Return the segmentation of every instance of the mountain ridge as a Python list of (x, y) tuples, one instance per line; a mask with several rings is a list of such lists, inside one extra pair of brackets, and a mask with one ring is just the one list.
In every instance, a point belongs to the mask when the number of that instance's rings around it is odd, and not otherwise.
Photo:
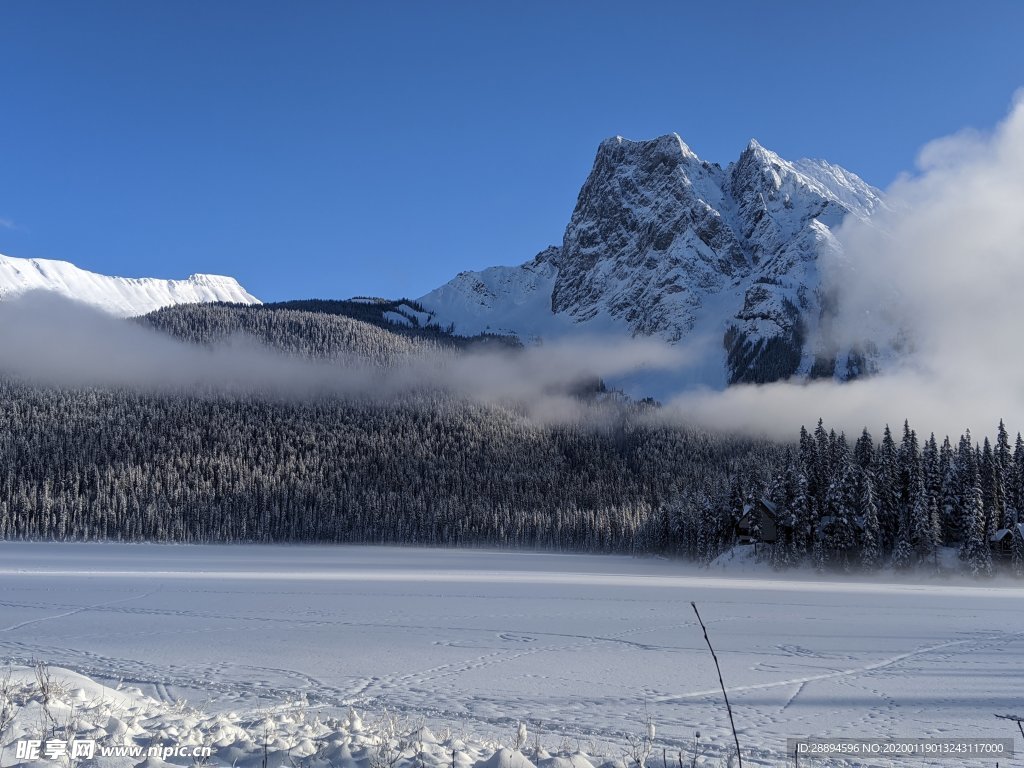
[[(452, 324), (458, 333), (511, 333), (527, 340), (580, 332), (654, 336), (673, 344), (702, 341), (710, 352), (693, 382), (719, 387), (738, 382), (762, 382), (823, 372), (812, 342), (823, 306), (818, 260), (840, 248), (833, 232), (849, 215), (868, 220), (883, 202), (882, 193), (845, 168), (820, 160), (787, 161), (753, 139), (727, 168), (703, 160), (675, 133), (640, 142), (616, 136), (600, 142), (591, 171), (583, 185), (561, 241), (522, 265), (465, 272), (417, 300), (443, 325)], [(832, 374), (845, 378), (847, 372), (832, 360)]]
[(260, 304), (260, 300), (245, 290), (234, 277), (197, 273), (180, 280), (153, 278), (130, 278), (105, 275), (82, 269), (69, 262), (47, 259), (9, 257), (0, 253), (0, 299), (33, 290), (51, 291), (96, 307), (112, 314), (125, 317), (143, 315), (160, 308), (182, 304), (215, 302), (219, 301), (243, 304)]
[[(819, 260), (842, 251), (834, 232), (849, 216), (867, 221), (884, 202), (881, 192), (844, 168), (823, 160), (803, 159), (791, 163), (752, 138), (736, 160), (724, 167), (701, 159), (675, 132), (640, 142), (616, 136), (601, 141), (559, 244), (550, 246), (522, 264), (464, 272), (415, 301), (416, 310), (399, 303), (379, 312), (385, 321), (426, 329), (435, 326), (465, 337), (486, 334), (516, 337), (527, 343), (575, 334), (641, 336), (694, 347), (696, 361), (671, 386), (702, 385), (720, 388), (736, 383), (762, 383), (786, 378), (830, 375), (842, 379), (862, 373), (865, 363), (849, 350), (826, 349), (817, 338), (829, 301), (821, 282)], [(85, 271), (68, 262), (0, 256), (0, 297), (36, 289), (51, 290), (121, 316), (140, 316), (167, 306), (197, 303), (259, 304), (259, 300), (229, 276), (195, 274), (183, 280), (113, 277)]]

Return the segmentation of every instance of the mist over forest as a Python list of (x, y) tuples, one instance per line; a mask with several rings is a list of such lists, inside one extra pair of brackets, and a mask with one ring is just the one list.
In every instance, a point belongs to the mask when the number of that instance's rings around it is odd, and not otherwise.
[[(939, 569), (941, 548), (957, 548), (964, 571), (985, 576), (1000, 570), (1022, 571), (1022, 549), (1016, 542), (1001, 560), (988, 545), (993, 533), (1014, 527), (1024, 503), (1024, 447), (1000, 426), (994, 441), (920, 436), (906, 424), (873, 438), (867, 431), (849, 436), (824, 424), (794, 427), (788, 439), (684, 424), (671, 409), (610, 390), (597, 374), (680, 360), (652, 345), (636, 345), (628, 355), (582, 344), (529, 349), (494, 341), (397, 330), (331, 312), (225, 305), (190, 305), (164, 309), (138, 320), (118, 320), (47, 300), (28, 304), (62, 341), (21, 340), (36, 355), (11, 372), (0, 390), (0, 537), (14, 539), (210, 542), (315, 542), (392, 543), (672, 555), (707, 564), (734, 545), (743, 517), (767, 505), (779, 526), (780, 538), (759, 552), (777, 569), (811, 564), (819, 570)], [(60, 359), (75, 346), (93, 365)]]

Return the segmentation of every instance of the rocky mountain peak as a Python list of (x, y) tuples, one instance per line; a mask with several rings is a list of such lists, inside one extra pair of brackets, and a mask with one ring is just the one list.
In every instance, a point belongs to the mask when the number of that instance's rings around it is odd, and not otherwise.
[(867, 217), (881, 202), (880, 193), (846, 170), (820, 160), (788, 161), (753, 140), (727, 169), (700, 159), (675, 133), (636, 142), (617, 136), (602, 141), (563, 235), (561, 247), (547, 251), (518, 268), (503, 267), (472, 274), (475, 284), (464, 275), (419, 300), (444, 322), (454, 322), (459, 332), (495, 331), (488, 318), (501, 318), (501, 328), (514, 329), (525, 321), (522, 335), (535, 336), (607, 329), (682, 343), (689, 339), (717, 338), (720, 359), (702, 367), (706, 375), (701, 383), (717, 385), (741, 381), (767, 381), (811, 372), (815, 356), (806, 343), (820, 313), (817, 260), (822, 251), (838, 247), (831, 230), (850, 214)]

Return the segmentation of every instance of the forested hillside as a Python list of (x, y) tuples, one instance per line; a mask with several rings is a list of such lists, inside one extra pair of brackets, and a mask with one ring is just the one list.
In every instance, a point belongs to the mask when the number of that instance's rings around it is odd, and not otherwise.
[[(92, 540), (373, 542), (537, 548), (579, 551), (672, 554), (707, 563), (735, 542), (739, 523), (754, 510), (769, 509), (779, 537), (757, 551), (779, 569), (810, 563), (821, 569), (937, 568), (939, 546), (959, 546), (965, 570), (989, 575), (1003, 562), (1018, 574), (1024, 571), (1024, 544), (1018, 522), (1024, 509), (1024, 443), (1018, 435), (1014, 448), (1002, 423), (994, 441), (922, 439), (906, 424), (898, 442), (887, 428), (877, 444), (866, 431), (853, 443), (821, 424), (789, 445), (745, 436), (715, 434), (683, 426), (658, 405), (580, 391), (578, 414), (555, 423), (539, 423), (516, 401), (484, 403), (414, 388), (394, 399), (327, 396), (287, 399), (235, 392), (144, 392), (133, 389), (48, 387), (9, 380), (0, 383), (0, 537)], [(355, 357), (387, 369), (404, 357), (425, 351), (461, 354), (449, 337), (425, 338), (329, 312), (207, 304), (160, 310), (143, 321), (189, 342), (208, 344), (242, 332), (286, 352), (317, 358)]]
[[(242, 333), (280, 351), (307, 357), (324, 358), (352, 356), (375, 365), (390, 365), (405, 356), (448, 349), (464, 349), (485, 344), (516, 345), (510, 338), (485, 335), (468, 337), (458, 336), (434, 326), (416, 324), (417, 305), (412, 302), (388, 302), (326, 301), (309, 300), (250, 306), (238, 304), (213, 303), (172, 306), (142, 316), (138, 321), (185, 341), (212, 345)], [(396, 311), (396, 307), (405, 307), (409, 317)]]
[(451, 344), (440, 341), (438, 336), (429, 338), (403, 333), (400, 328), (386, 329), (374, 324), (342, 315), (283, 308), (253, 307), (231, 304), (195, 304), (164, 308), (142, 317), (139, 321), (185, 341), (207, 345), (225, 341), (235, 336), (244, 334), (280, 351), (307, 357), (324, 358), (351, 356), (376, 365), (389, 365), (404, 357), (428, 350), (436, 351)]
[[(236, 397), (150, 396), (124, 391), (40, 389), (5, 383), (0, 390), (0, 537), (182, 541), (331, 541), (544, 548), (583, 551), (677, 554), (707, 562), (733, 542), (734, 526), (752, 500), (767, 499), (785, 522), (779, 543), (761, 550), (779, 569), (809, 561), (823, 568), (930, 567), (940, 544), (960, 544), (967, 569), (980, 574), (992, 573), (991, 534), (1012, 527), (1021, 505), (1024, 447), (1010, 448), (1002, 431), (994, 447), (928, 439), (921, 449), (912, 430), (897, 444), (887, 432), (877, 447), (864, 435), (851, 448), (843, 435), (804, 432), (798, 447), (655, 425), (650, 406), (591, 406), (619, 409), (614, 422), (602, 413), (602, 425), (536, 426), (513, 409), (425, 397), (387, 406), (332, 400), (291, 404)], [(1019, 572), (1023, 554), (1016, 537), (1012, 567)]]
[[(537, 426), (513, 410), (438, 399), (413, 400), (387, 407), (335, 400), (291, 405), (239, 398), (142, 396), (137, 393), (32, 389), (8, 384), (0, 388), (0, 537), (200, 541), (344, 541), (533, 547), (616, 552), (673, 551), (696, 557), (717, 551), (729, 541), (728, 518), (722, 513), (731, 474), (764, 486), (782, 454), (776, 445), (646, 425), (643, 408), (623, 408), (616, 422), (595, 430), (588, 426)], [(703, 500), (669, 517), (670, 500), (683, 497)]]

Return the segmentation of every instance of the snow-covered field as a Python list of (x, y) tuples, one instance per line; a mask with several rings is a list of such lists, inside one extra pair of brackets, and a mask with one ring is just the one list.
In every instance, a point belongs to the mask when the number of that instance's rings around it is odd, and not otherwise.
[[(373, 723), (386, 711), (465, 740), (469, 762), (487, 757), (497, 741), (509, 744), (520, 719), (545, 749), (621, 759), (630, 735), (643, 735), (648, 717), (656, 728), (651, 768), (683, 751), (688, 766), (696, 730), (701, 731), (701, 754), (717, 760), (732, 742), (715, 670), (689, 601), (696, 601), (718, 652), (743, 748), (757, 747), (744, 764), (778, 765), (788, 736), (1012, 738), (1014, 731), (992, 714), (1024, 710), (1024, 589), (1005, 584), (794, 581), (763, 572), (744, 579), (657, 559), (362, 547), (194, 546), (2, 543), (0, 547), (0, 660), (9, 668), (39, 660), (89, 678), (71, 690), (97, 683), (132, 691), (138, 706), (180, 717), (180, 699), (220, 721), (259, 724), (270, 709), (303, 709), (305, 719), (339, 717), (330, 727), (341, 733), (349, 705)], [(18, 762), (5, 753), (0, 764)]]

